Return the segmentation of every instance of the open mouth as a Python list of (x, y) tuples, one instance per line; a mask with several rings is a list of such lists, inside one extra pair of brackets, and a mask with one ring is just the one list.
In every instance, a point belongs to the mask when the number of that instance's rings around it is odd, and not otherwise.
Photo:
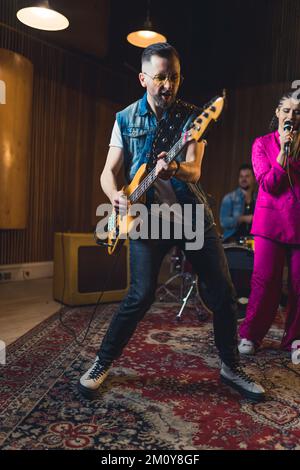
[(284, 124), (286, 124), (286, 122), (290, 123), (292, 127), (293, 126), (294, 128), (295, 124), (295, 121), (290, 119), (286, 119), (285, 121), (284, 119)]
[(165, 93), (161, 93), (161, 97), (166, 101), (168, 101), (172, 98), (172, 94), (168, 92), (163, 92)]

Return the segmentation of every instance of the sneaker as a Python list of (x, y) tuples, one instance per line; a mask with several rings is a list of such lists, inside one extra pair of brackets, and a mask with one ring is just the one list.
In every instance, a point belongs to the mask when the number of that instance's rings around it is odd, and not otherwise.
[(253, 381), (245, 372), (240, 366), (228, 367), (226, 364), (222, 363), (220, 375), (222, 382), (234, 388), (247, 398), (257, 401), (262, 401), (265, 397), (265, 391), (263, 387), (259, 384)]
[(296, 365), (300, 364), (300, 340), (296, 340), (292, 343), (291, 348), (291, 359), (292, 363)]
[(89, 370), (80, 378), (79, 385), (79, 389), (82, 394), (87, 398), (91, 398), (95, 397), (98, 393), (99, 388), (106, 378), (108, 374), (110, 366), (101, 364), (98, 355), (93, 364)]
[(240, 343), (238, 347), (240, 354), (251, 355), (251, 354), (255, 354), (255, 346), (253, 342), (252, 341), (245, 338), (243, 338)]

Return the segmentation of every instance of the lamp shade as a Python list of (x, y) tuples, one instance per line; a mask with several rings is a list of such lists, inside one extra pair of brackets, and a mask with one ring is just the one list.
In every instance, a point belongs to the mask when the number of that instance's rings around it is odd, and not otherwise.
[(140, 29), (130, 33), (127, 36), (127, 41), (131, 44), (137, 47), (145, 48), (153, 44), (160, 42), (166, 42), (167, 38), (163, 35), (155, 31), (154, 31), (152, 23), (148, 17), (144, 24)]
[(48, 2), (43, 2), (43, 3), (33, 6), (20, 9), (17, 13), (17, 17), (19, 21), (26, 25), (37, 29), (49, 31), (56, 31), (65, 29), (69, 26), (69, 22), (67, 18), (62, 14), (50, 8)]

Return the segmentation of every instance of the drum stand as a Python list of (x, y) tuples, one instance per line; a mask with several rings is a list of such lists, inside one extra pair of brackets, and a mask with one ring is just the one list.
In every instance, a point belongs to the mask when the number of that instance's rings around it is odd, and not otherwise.
[[(164, 296), (168, 296), (174, 299), (175, 302), (179, 302), (180, 301), (180, 297), (172, 292), (167, 286), (177, 279), (181, 278), (183, 275), (183, 273), (177, 273), (169, 278), (166, 282), (159, 287), (156, 292), (156, 295), (159, 295), (159, 300), (163, 302)], [(161, 297), (160, 293), (161, 291), (165, 291), (164, 292)]]
[(184, 309), (191, 296), (193, 291), (194, 291), (194, 306), (195, 304), (195, 300), (197, 293), (197, 282), (196, 275), (191, 275), (190, 273), (190, 275), (191, 281), (190, 279), (191, 284), (187, 293), (185, 297), (183, 298), (182, 299), (182, 305), (177, 315), (176, 314), (176, 318), (179, 322), (181, 319), (181, 317)]
[[(197, 316), (200, 321), (204, 321), (208, 318), (208, 314), (199, 306), (203, 304), (202, 303), (198, 292), (197, 283), (197, 278), (196, 274), (189, 272), (184, 270), (184, 260), (180, 260), (179, 256), (173, 258), (173, 262), (181, 263), (174, 268), (180, 268), (180, 272), (177, 273), (172, 276), (162, 285), (157, 289), (156, 293), (159, 297), (159, 300), (162, 301), (166, 295), (174, 299), (175, 302), (182, 302), (180, 309), (176, 316), (176, 320), (180, 321), (184, 310), (188, 302), (191, 300), (194, 302), (194, 306)], [(176, 279), (181, 281), (180, 288), (180, 293), (178, 296), (169, 289), (169, 285), (173, 283)], [(163, 292), (162, 296), (161, 296), (160, 292)]]

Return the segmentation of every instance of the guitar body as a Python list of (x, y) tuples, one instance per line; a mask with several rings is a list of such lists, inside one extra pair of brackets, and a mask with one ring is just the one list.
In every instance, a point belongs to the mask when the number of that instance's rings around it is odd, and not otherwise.
[[(113, 212), (112, 217), (113, 221), (113, 225), (112, 229), (108, 231), (108, 253), (110, 254), (117, 253), (121, 248), (132, 228), (136, 218), (128, 214), (121, 216), (114, 211)], [(148, 173), (146, 164), (142, 164), (131, 182), (128, 186), (124, 186), (122, 189), (128, 200), (135, 190), (147, 175)], [(138, 201), (142, 203), (145, 201), (146, 195), (144, 194)]]

